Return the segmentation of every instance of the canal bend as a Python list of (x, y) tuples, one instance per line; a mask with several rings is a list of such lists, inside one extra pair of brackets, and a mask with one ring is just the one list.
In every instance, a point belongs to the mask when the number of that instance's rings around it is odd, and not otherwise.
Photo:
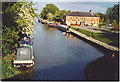
[(45, 25), (38, 22), (37, 18), (35, 18), (35, 33), (33, 34), (34, 38), (33, 43), (33, 49), (34, 57), (35, 64), (33, 68), (24, 68), (20, 69), (21, 74), (17, 76), (16, 76), (12, 79), (27, 80), (85, 80), (85, 66), (90, 62), (97, 59), (98, 58), (105, 55), (105, 54), (90, 44), (87, 43), (82, 40), (71, 34), (62, 34), (64, 33), (56, 28), (48, 27), (48, 25)]
[(91, 45), (85, 42), (70, 34), (66, 35), (61, 31), (56, 28), (49, 27), (38, 22), (36, 18), (35, 21), (35, 31), (33, 45), (35, 60), (35, 65), (33, 69), (32, 78), (34, 80), (84, 80), (84, 71), (86, 64), (104, 55), (104, 54), (95, 48)]

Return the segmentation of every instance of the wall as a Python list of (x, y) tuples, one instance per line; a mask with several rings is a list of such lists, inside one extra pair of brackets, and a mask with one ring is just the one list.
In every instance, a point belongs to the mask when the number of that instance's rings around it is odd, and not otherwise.
[(99, 24), (99, 17), (85, 17), (71, 16), (66, 16), (66, 24), (68, 25), (72, 25), (70, 24), (75, 25), (83, 25), (83, 20), (86, 26), (87, 24), (90, 25), (91, 25), (92, 22), (93, 24), (93, 26), (98, 26)]

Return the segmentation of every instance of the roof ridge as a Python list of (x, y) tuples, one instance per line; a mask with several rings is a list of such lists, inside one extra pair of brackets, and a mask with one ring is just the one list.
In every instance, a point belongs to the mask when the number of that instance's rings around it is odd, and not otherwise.
[[(91, 13), (89, 12), (81, 12), (83, 13)], [(71, 11), (74, 12), (79, 12), (81, 11)], [(71, 12), (70, 11), (70, 13), (71, 13)]]
[(86, 16), (91, 17), (97, 17), (94, 13), (88, 12), (81, 12), (77, 11), (74, 11), (67, 13), (66, 16), (85, 16), (88, 17)]

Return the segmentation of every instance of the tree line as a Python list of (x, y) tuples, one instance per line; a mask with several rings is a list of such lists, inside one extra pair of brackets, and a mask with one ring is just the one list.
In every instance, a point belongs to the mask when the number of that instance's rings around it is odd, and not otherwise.
[(100, 15), (100, 26), (104, 26), (109, 24), (113, 24), (114, 27), (117, 28), (119, 27), (119, 5), (117, 5), (119, 4), (115, 5), (112, 7), (107, 8), (106, 13), (104, 14), (100, 12), (96, 14), (98, 15), (99, 17)]
[[(12, 65), (12, 59), (10, 59), (12, 55), (12, 54), (16, 54), (12, 52), (16, 52), (18, 47), (19, 47), (19, 45), (20, 41), (23, 36), (23, 33), (27, 32), (31, 33), (34, 29), (34, 17), (36, 16), (35, 11), (36, 9), (31, 6), (34, 5), (32, 2), (2, 2), (2, 61), (3, 59), (2, 63), (2, 79), (6, 79), (16, 75), (18, 73), (16, 67), (15, 69)], [(5, 61), (4, 59), (5, 57), (6, 59)]]
[(2, 54), (3, 58), (5, 56), (13, 50), (16, 50), (23, 35), (21, 35), (25, 32), (32, 32), (34, 29), (34, 25), (33, 27), (34, 22), (34, 18), (36, 14), (35, 13), (35, 9), (31, 6), (34, 5), (32, 2), (28, 3), (29, 2), (3, 2), (2, 5)]
[[(63, 22), (63, 16), (70, 12), (71, 12), (71, 10), (65, 11), (67, 10), (59, 10), (59, 8), (53, 4), (46, 4), (46, 7), (44, 7), (40, 14), (40, 17), (44, 19), (46, 19), (50, 21), (54, 21), (55, 20), (56, 21)], [(104, 26), (109, 24), (113, 24), (113, 25), (116, 29), (119, 25), (119, 20), (118, 22), (119, 18), (119, 15), (118, 17), (119, 11), (119, 5), (114, 5), (114, 6), (107, 9), (105, 14), (104, 14), (100, 12), (96, 13), (96, 15), (100, 17), (100, 22), (99, 26)]]
[(52, 21), (57, 21), (63, 23), (63, 16), (70, 12), (70, 10), (66, 11), (68, 10), (59, 10), (59, 8), (53, 4), (46, 4), (46, 7), (44, 7), (40, 14), (40, 17), (47, 20)]

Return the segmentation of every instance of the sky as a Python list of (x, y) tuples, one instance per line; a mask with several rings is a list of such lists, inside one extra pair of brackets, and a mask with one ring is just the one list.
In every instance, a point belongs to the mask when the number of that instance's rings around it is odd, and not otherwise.
[(32, 0), (30, 1), (41, 2), (118, 2), (120, 0)]
[(115, 3), (115, 1), (113, 2), (74, 2), (76, 1), (72, 2), (52, 2), (48, 1), (50, 2), (33, 2), (36, 4), (34, 5), (36, 9), (37, 8), (39, 10), (35, 12), (39, 14), (40, 14), (40, 13), (42, 10), (44, 6), (45, 8), (46, 4), (50, 4), (50, 3), (55, 5), (61, 10), (65, 9), (66, 10), (76, 11), (83, 12), (89, 12), (89, 10), (92, 10), (93, 13), (99, 13), (97, 12), (106, 13), (107, 8), (112, 7), (116, 4), (118, 4), (117, 0)]

